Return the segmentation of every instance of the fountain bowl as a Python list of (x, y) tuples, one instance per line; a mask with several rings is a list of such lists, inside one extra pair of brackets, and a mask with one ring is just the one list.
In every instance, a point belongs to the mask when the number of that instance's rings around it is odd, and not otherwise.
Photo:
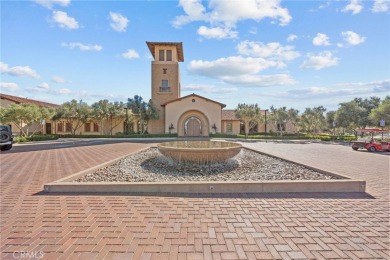
[(218, 141), (174, 141), (170, 142), (166, 142), (158, 144), (157, 147), (160, 153), (176, 162), (180, 163), (184, 163), (191, 162), (189, 163), (208, 164), (221, 163), (237, 155), (241, 151), (242, 145), (237, 143), (232, 142)]

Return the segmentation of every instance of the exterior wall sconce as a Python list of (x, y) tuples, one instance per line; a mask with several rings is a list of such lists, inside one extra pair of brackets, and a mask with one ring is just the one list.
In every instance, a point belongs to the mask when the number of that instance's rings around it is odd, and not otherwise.
[(212, 128), (216, 134), (217, 131), (217, 127), (215, 123), (212, 125)]
[(175, 129), (173, 123), (171, 123), (169, 127), (169, 134), (171, 134), (171, 130)]

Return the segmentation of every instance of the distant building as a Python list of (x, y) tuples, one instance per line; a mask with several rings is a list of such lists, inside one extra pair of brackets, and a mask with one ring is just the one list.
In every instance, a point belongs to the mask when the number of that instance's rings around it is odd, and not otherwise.
[[(36, 105), (40, 107), (48, 108), (52, 107), (53, 108), (59, 107), (59, 105), (26, 98), (19, 97), (0, 93), (0, 107), (6, 107), (12, 104), (32, 104)], [(28, 133), (31, 133), (38, 130), (38, 132), (47, 133), (49, 133), (48, 134), (52, 132), (52, 122), (45, 120), (40, 122), (36, 122), (28, 126), (24, 126), (24, 131)], [(19, 133), (19, 129), (12, 122), (11, 126), (13, 134), (18, 135)]]

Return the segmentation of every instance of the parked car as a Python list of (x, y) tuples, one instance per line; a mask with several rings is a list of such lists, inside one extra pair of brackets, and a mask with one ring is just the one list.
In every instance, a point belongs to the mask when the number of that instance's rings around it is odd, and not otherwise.
[(3, 151), (10, 150), (12, 147), (13, 139), (11, 127), (7, 125), (0, 125), (0, 150)]

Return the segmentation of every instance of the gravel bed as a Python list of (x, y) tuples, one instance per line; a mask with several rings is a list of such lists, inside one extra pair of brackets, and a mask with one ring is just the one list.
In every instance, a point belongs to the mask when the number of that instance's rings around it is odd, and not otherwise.
[(160, 154), (157, 148), (150, 148), (144, 151), (130, 155), (112, 165), (100, 169), (93, 173), (84, 176), (74, 181), (77, 182), (168, 182), (191, 181), (250, 181), (273, 180), (319, 180), (340, 179), (337, 177), (326, 175), (298, 165), (268, 156), (257, 153), (243, 148), (240, 154), (222, 164), (203, 165), (189, 164), (183, 164), (179, 165)]

